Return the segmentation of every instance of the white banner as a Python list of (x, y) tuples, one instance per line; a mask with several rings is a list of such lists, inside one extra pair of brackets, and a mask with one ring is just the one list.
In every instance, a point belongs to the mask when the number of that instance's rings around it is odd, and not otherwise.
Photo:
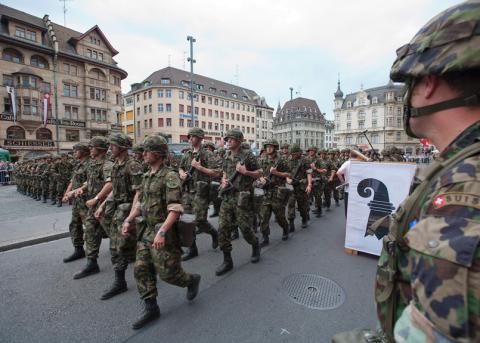
[(365, 236), (368, 225), (372, 223), (377, 219), (389, 214), (395, 212), (400, 203), (408, 196), (411, 183), (415, 173), (416, 165), (405, 163), (372, 163), (368, 162), (352, 161), (350, 170), (349, 181), (349, 192), (347, 220), (345, 242), (345, 248), (353, 249), (359, 251), (379, 256), (382, 248), (382, 240), (378, 240), (376, 236)]
[(14, 88), (10, 86), (6, 86), (6, 90), (10, 98), (10, 102), (12, 110), (13, 116), (13, 120), (15, 126), (16, 124), (16, 105), (15, 92)]

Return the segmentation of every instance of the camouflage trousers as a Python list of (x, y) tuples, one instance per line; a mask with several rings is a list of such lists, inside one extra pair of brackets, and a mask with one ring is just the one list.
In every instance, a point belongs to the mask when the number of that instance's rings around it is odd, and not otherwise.
[(282, 229), (287, 230), (288, 228), (288, 223), (286, 219), (285, 213), (286, 207), (286, 202), (285, 198), (279, 197), (277, 193), (277, 188), (271, 189), (273, 190), (268, 190), (265, 195), (263, 201), (260, 211), (261, 224), (260, 224), (262, 235), (270, 235), (269, 223), (273, 211), (277, 222)]
[(244, 238), (249, 244), (254, 245), (258, 244), (258, 240), (252, 229), (253, 225), (253, 219), (252, 215), (253, 209), (253, 197), (252, 193), (247, 191), (248, 192), (238, 192), (224, 196), (221, 204), (219, 216), (219, 246), (223, 252), (232, 252), (231, 235), (232, 230), (238, 226), (240, 229)]
[(80, 198), (73, 201), (71, 221), (70, 220), (69, 228), (70, 236), (74, 247), (83, 246), (84, 242), (84, 233), (83, 226), (86, 220), (87, 209), (84, 203), (84, 199)]
[(85, 226), (84, 237), (86, 245), (86, 256), (91, 259), (97, 259), (103, 235), (105, 232), (101, 224), (94, 216), (97, 206), (88, 209), (85, 221)]
[[(57, 181), (55, 177), (52, 177), (52, 178), (49, 183), (49, 193), (50, 197), (52, 200), (57, 198)], [(63, 194), (62, 195), (63, 197)]]
[(304, 221), (308, 219), (309, 205), (309, 195), (305, 191), (305, 186), (303, 184), (294, 187), (294, 191), (290, 196), (288, 200), (288, 219), (290, 220), (295, 219), (295, 211), (297, 205), (301, 217)]
[(331, 200), (333, 189), (333, 183), (331, 182), (327, 182), (324, 188), (324, 196), (325, 204), (327, 208), (330, 208), (331, 204)]
[(63, 178), (60, 177), (57, 181), (56, 184), (56, 192), (57, 200), (60, 201), (61, 201), (62, 198), (68, 185), (67, 180)]
[(130, 203), (123, 203), (115, 206), (115, 212), (114, 212), (111, 225), (109, 229), (110, 244), (111, 262), (115, 271), (126, 270), (129, 262), (135, 262), (136, 236), (134, 232), (131, 235), (125, 236), (121, 233), (123, 222), (130, 213), (131, 205)]
[(320, 210), (322, 209), (322, 197), (324, 190), (325, 184), (321, 182), (314, 182), (312, 187), (312, 191), (311, 196), (314, 200), (316, 208)]
[(204, 233), (213, 234), (215, 230), (212, 225), (208, 222), (207, 217), (210, 199), (209, 196), (210, 188), (210, 184), (202, 181), (198, 181), (197, 184), (197, 190), (194, 195), (192, 204), (193, 210), (195, 217), (195, 222), (199, 232)]
[(48, 198), (49, 196), (49, 178), (47, 177), (43, 177), (41, 183), (42, 195), (44, 198)]
[(157, 297), (156, 277), (157, 273), (161, 280), (173, 285), (181, 287), (187, 287), (191, 282), (191, 275), (184, 271), (181, 264), (181, 248), (168, 243), (161, 249), (157, 250), (152, 247), (153, 240), (156, 233), (153, 227), (148, 227), (140, 239), (137, 243), (136, 252), (136, 259), (134, 269), (134, 276), (141, 299), (145, 299)]

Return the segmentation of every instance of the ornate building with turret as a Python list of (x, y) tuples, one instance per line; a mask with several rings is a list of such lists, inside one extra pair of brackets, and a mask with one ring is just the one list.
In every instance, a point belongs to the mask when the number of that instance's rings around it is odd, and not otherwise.
[(127, 73), (119, 67), (113, 57), (118, 54), (97, 24), (84, 32), (79, 32), (52, 22), (48, 15), (40, 18), (0, 4), (0, 71), (2, 79), (0, 90), (0, 146), (10, 151), (15, 160), (64, 151), (70, 151), (74, 144), (81, 141), (86, 142), (94, 135), (107, 135), (112, 131), (121, 131), (120, 123), (122, 107), (121, 80), (126, 78)]
[(348, 94), (344, 96), (338, 80), (337, 90), (334, 94), (334, 113), (335, 131), (338, 148), (355, 148), (370, 149), (369, 140), (375, 149), (380, 152), (387, 146), (395, 146), (402, 149), (407, 154), (415, 154), (420, 145), (419, 140), (407, 136), (403, 127), (403, 85), (395, 84), (390, 81), (387, 85), (368, 89), (361, 87), (358, 92)]
[(325, 125), (326, 123), (325, 114), (321, 112), (315, 100), (299, 97), (286, 102), (280, 109), (280, 103), (273, 122), (273, 137), (281, 144), (287, 143), (290, 144), (295, 143), (299, 144), (302, 149), (306, 149), (311, 146), (319, 148), (325, 148)]

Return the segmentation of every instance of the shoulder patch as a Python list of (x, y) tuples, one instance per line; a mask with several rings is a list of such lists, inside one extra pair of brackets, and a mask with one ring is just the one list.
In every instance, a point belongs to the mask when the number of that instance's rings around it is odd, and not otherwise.
[(449, 192), (443, 194), (435, 196), (432, 201), (433, 206), (436, 210), (446, 206), (453, 205), (468, 207), (472, 207), (480, 210), (480, 196), (475, 194)]
[(180, 188), (181, 184), (180, 179), (175, 172), (168, 172), (168, 173), (165, 178), (165, 180), (167, 188), (173, 189), (176, 188)]

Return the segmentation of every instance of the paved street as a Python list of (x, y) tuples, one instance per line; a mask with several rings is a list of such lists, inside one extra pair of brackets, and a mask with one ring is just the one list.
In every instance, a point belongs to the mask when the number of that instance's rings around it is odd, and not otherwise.
[[(272, 241), (270, 246), (262, 251), (262, 261), (256, 265), (249, 263), (250, 249), (242, 239), (235, 241), (233, 255), (235, 267), (231, 273), (219, 278), (213, 272), (222, 259), (222, 252), (211, 250), (209, 237), (202, 235), (198, 237), (200, 257), (184, 263), (185, 270), (202, 274), (201, 290), (197, 298), (190, 304), (185, 299), (185, 290), (159, 282), (159, 303), (163, 318), (138, 333), (130, 329), (131, 323), (141, 312), (141, 305), (133, 279), (132, 266), (127, 271), (128, 292), (106, 301), (98, 300), (102, 292), (110, 283), (113, 277), (108, 253), (108, 240), (103, 241), (99, 263), (102, 273), (80, 280), (73, 280), (71, 276), (84, 265), (85, 259), (64, 265), (60, 260), (72, 250), (70, 240), (66, 238), (0, 253), (0, 305), (0, 342), (143, 342), (147, 341), (184, 342), (328, 342), (334, 333), (356, 327), (375, 327), (375, 311), (373, 303), (373, 286), (376, 258), (369, 256), (351, 256), (343, 252), (344, 227), (343, 206), (328, 212), (322, 219), (313, 218), (308, 229), (300, 229), (286, 242), (280, 241), (280, 229), (272, 219)], [(330, 310), (317, 310), (298, 304), (287, 295), (286, 279), (297, 273), (312, 274), (333, 280), (345, 291), (345, 301), (340, 307)], [(15, 200), (19, 195), (7, 188), (0, 188), (2, 222), (17, 223), (20, 230), (26, 217), (68, 218), (67, 208), (48, 207), (29, 198)], [(8, 203), (22, 217), (18, 219), (3, 207)], [(50, 225), (50, 220), (45, 220), (45, 225)]]

